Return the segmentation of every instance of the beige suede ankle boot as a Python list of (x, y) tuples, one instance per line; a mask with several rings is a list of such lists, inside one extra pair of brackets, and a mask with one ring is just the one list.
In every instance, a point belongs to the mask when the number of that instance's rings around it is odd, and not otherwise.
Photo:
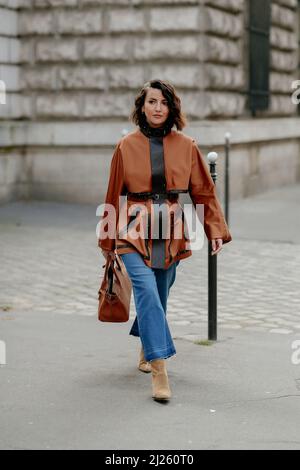
[(143, 347), (141, 347), (139, 359), (138, 369), (143, 372), (148, 373), (152, 372), (151, 371), (151, 364), (145, 360), (144, 354)]
[(151, 361), (152, 377), (152, 398), (157, 401), (167, 401), (171, 397), (171, 393), (169, 385), (165, 359), (159, 359)]

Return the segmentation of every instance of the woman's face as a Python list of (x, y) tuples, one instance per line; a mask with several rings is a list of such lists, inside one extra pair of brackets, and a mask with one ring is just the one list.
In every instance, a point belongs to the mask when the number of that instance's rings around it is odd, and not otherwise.
[(162, 127), (169, 114), (168, 104), (166, 99), (163, 95), (161, 90), (153, 88), (148, 88), (146, 94), (145, 101), (142, 110), (145, 114), (149, 125), (153, 127)]

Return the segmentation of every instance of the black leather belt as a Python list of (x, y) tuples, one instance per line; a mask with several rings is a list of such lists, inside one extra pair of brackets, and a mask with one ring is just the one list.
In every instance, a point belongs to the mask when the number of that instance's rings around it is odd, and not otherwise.
[(150, 199), (155, 200), (167, 199), (171, 201), (175, 201), (179, 199), (178, 198), (179, 193), (134, 193), (130, 192), (126, 194), (128, 195), (127, 196), (130, 201), (131, 199), (144, 200)]

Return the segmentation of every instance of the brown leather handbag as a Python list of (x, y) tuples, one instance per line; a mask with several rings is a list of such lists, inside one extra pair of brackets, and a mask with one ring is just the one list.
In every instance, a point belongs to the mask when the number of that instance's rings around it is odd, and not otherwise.
[(132, 288), (131, 282), (122, 259), (115, 251), (108, 253), (106, 264), (102, 266), (105, 268), (102, 282), (98, 294), (99, 303), (98, 306), (98, 320), (105, 322), (124, 322), (129, 321), (130, 303)]

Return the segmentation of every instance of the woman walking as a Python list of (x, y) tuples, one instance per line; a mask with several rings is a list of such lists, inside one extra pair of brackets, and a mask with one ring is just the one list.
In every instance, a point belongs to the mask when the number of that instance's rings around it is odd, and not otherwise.
[[(169, 82), (161, 80), (152, 80), (144, 85), (136, 97), (131, 119), (137, 128), (120, 139), (116, 146), (111, 163), (108, 187), (105, 200), (106, 217), (101, 222), (98, 244), (104, 256), (115, 250), (122, 258), (131, 281), (137, 314), (129, 334), (140, 337), (141, 347), (138, 368), (144, 372), (152, 372), (152, 397), (158, 401), (169, 401), (171, 393), (166, 366), (166, 359), (177, 353), (171, 336), (167, 320), (167, 301), (170, 289), (176, 279), (176, 269), (181, 260), (192, 255), (186, 230), (182, 208), (178, 201), (179, 193), (189, 193), (194, 207), (198, 204), (204, 204), (204, 230), (212, 248), (212, 255), (219, 253), (223, 245), (232, 239), (218, 200), (214, 184), (202, 155), (194, 139), (180, 132), (186, 124), (185, 116), (181, 110), (181, 101), (174, 88)], [(113, 231), (108, 234), (103, 229), (113, 221)], [(124, 197), (126, 201), (126, 212), (124, 217)], [(163, 225), (168, 228), (167, 233), (163, 233)], [(110, 208), (114, 209), (115, 215), (111, 216)]]

